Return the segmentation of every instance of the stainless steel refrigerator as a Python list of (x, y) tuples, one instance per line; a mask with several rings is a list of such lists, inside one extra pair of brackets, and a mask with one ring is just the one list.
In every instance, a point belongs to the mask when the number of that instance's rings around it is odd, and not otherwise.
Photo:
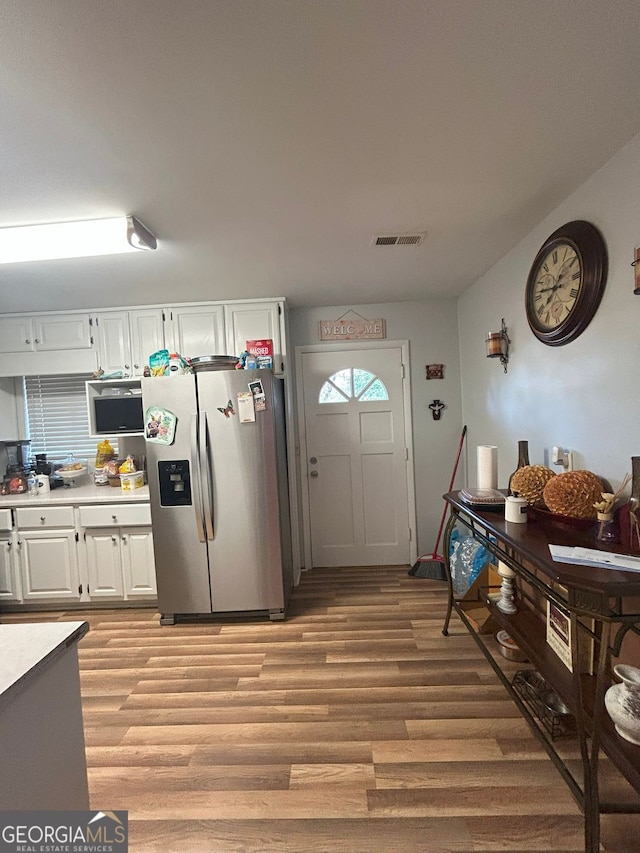
[(172, 424), (175, 416), (175, 430), (170, 444), (171, 428), (158, 431), (158, 422), (144, 423), (159, 606), (162, 624), (173, 624), (178, 617), (260, 611), (275, 619), (283, 619), (293, 577), (286, 455), (283, 383), (267, 370), (212, 370), (192, 374), (142, 379), (143, 409)]

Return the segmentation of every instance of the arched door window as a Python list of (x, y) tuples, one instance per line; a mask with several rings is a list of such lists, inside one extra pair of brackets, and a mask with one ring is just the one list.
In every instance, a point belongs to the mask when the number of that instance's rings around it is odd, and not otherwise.
[(363, 402), (385, 401), (389, 400), (388, 392), (383, 382), (371, 372), (358, 368), (351, 367), (339, 371), (328, 378), (321, 387), (318, 400), (319, 404), (334, 403), (345, 403), (352, 399)]

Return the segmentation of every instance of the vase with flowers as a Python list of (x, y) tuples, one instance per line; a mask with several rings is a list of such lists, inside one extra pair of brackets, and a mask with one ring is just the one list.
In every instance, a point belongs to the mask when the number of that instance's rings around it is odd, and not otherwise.
[(616, 503), (626, 488), (631, 479), (631, 475), (627, 474), (624, 479), (622, 485), (615, 493), (607, 492), (601, 492), (601, 500), (594, 503), (593, 505), (597, 512), (597, 519), (596, 538), (599, 542), (606, 543), (612, 543), (616, 541), (618, 537), (618, 533), (615, 522), (614, 517)]

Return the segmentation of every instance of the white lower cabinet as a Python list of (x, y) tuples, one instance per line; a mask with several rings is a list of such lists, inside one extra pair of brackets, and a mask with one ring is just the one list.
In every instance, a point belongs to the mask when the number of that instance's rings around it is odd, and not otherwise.
[(156, 597), (157, 593), (152, 532), (150, 527), (143, 527), (139, 528), (131, 527), (122, 532), (122, 548), (124, 587), (124, 591), (126, 599)]
[(104, 530), (96, 529), (84, 531), (83, 539), (86, 544), (87, 592), (92, 599), (105, 598), (123, 598), (123, 581), (121, 547), (119, 530)]
[(152, 534), (150, 526), (138, 527), (93, 528), (84, 530), (83, 537), (86, 555), (88, 592), (91, 599), (106, 598), (152, 598), (156, 596), (155, 569)]
[(0, 509), (0, 603), (67, 602), (95, 602), (104, 599), (115, 605), (120, 601), (137, 600), (154, 600), (156, 596), (155, 565), (149, 504), (143, 503), (106, 503), (97, 505), (20, 507), (13, 510), (15, 525), (9, 509)]
[(12, 533), (2, 531), (0, 534), (0, 601), (20, 601), (22, 596), (20, 586), (14, 555), (15, 549), (15, 541)]
[(156, 598), (155, 565), (149, 504), (106, 504), (81, 506), (79, 510), (79, 524), (82, 529), (82, 539), (87, 570), (88, 594), (91, 600), (102, 598), (133, 599)]
[(11, 512), (9, 509), (0, 509), (0, 601), (21, 601), (21, 593), (15, 558), (15, 537), (13, 531)]
[(22, 584), (22, 596), (25, 601), (50, 599), (63, 600), (80, 600), (81, 594), (76, 535), (75, 530), (45, 530), (20, 530), (17, 535), (17, 552)]
[(81, 595), (76, 531), (73, 506), (49, 506), (45, 507), (21, 507), (16, 509), (15, 551), (22, 590), (22, 600), (27, 601), (56, 599), (67, 601), (80, 599)]

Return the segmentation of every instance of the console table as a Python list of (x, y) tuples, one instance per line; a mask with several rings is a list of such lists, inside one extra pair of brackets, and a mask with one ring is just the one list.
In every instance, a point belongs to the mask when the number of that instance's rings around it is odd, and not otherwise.
[[(598, 853), (601, 813), (640, 813), (640, 803), (605, 802), (599, 795), (599, 758), (602, 750), (635, 790), (640, 794), (640, 748), (619, 737), (604, 707), (604, 693), (611, 683), (611, 658), (619, 655), (624, 638), (630, 632), (640, 635), (640, 573), (553, 562), (547, 545), (551, 544), (596, 548), (593, 533), (540, 517), (530, 519), (528, 525), (505, 522), (503, 509), (480, 509), (464, 502), (456, 491), (444, 495), (450, 511), (445, 533), (445, 569), (449, 590), (448, 606), (443, 631), (446, 637), (451, 616), (454, 610), (472, 635), (565, 780), (585, 816), (585, 853)], [(454, 592), (450, 559), (452, 531), (456, 528), (473, 537), (515, 573), (517, 613), (508, 614), (497, 608), (491, 588), (479, 588), (478, 595), (490, 612), (493, 622), (513, 639), (548, 685), (560, 696), (573, 716), (582, 760), (582, 775), (577, 780), (563, 760), (554, 740), (493, 655), (486, 634), (479, 632), (476, 620), (469, 616), (469, 603)], [(547, 643), (547, 601), (561, 609), (570, 624), (572, 672)]]

